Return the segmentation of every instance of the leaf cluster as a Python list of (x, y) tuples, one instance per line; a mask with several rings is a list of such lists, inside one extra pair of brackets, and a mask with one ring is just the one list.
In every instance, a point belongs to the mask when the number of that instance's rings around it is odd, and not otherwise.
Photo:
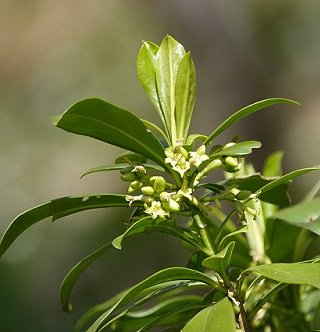
[[(292, 206), (288, 190), (292, 181), (303, 174), (319, 170), (319, 166), (305, 168), (282, 174), (281, 162), (283, 154), (279, 150), (268, 157), (260, 173), (244, 158), (262, 144), (256, 140), (242, 141), (234, 139), (222, 145), (216, 143), (216, 138), (232, 125), (256, 112), (278, 104), (299, 104), (286, 98), (272, 98), (259, 101), (243, 108), (228, 117), (209, 134), (188, 134), (195, 101), (196, 81), (195, 68), (190, 54), (172, 36), (166, 36), (160, 46), (150, 42), (144, 42), (139, 52), (137, 63), (138, 78), (160, 117), (163, 129), (127, 110), (96, 98), (79, 101), (53, 120), (56, 126), (68, 132), (93, 138), (127, 150), (114, 162), (85, 171), (84, 176), (98, 172), (120, 172), (119, 177), (128, 184), (128, 194), (108, 193), (55, 199), (24, 212), (12, 221), (2, 238), (0, 245), (1, 257), (19, 235), (34, 224), (50, 217), (54, 220), (89, 209), (121, 207), (133, 209), (127, 229), (116, 238), (112, 239), (76, 264), (64, 278), (59, 292), (63, 311), (72, 311), (71, 294), (78, 280), (92, 262), (109, 250), (121, 250), (127, 239), (147, 232), (162, 232), (174, 237), (190, 250), (190, 259), (186, 267), (170, 267), (157, 272), (105, 302), (91, 308), (77, 321), (76, 331), (96, 332), (101, 331), (149, 331), (159, 327), (164, 331), (202, 332), (269, 331), (311, 331), (320, 326), (317, 317), (320, 311), (320, 269), (319, 250), (309, 250), (320, 236), (320, 204), (317, 184), (306, 198)], [(208, 180), (208, 174), (218, 171), (221, 180), (214, 182)]]

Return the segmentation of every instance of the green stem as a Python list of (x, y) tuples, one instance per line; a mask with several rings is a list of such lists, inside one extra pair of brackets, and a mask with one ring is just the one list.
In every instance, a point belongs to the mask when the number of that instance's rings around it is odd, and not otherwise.
[(239, 314), (237, 319), (239, 326), (243, 332), (252, 332), (252, 329), (250, 323), (248, 319), (248, 316), (243, 304), (243, 303), (240, 297), (233, 287), (231, 287), (230, 289), (229, 287), (228, 295), (230, 299), (234, 302), (239, 309)]
[(203, 242), (203, 243), (207, 250), (206, 253), (209, 256), (214, 254), (214, 250), (207, 231), (207, 225), (203, 223), (199, 213), (197, 213), (193, 215), (193, 219), (194, 219), (199, 229), (200, 236)]

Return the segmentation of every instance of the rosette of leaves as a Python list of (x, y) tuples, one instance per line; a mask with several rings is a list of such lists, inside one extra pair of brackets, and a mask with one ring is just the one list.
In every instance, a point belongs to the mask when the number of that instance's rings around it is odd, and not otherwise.
[[(262, 145), (259, 141), (233, 141), (217, 145), (217, 137), (231, 126), (251, 114), (277, 104), (298, 104), (291, 100), (283, 98), (266, 99), (245, 107), (228, 117), (208, 135), (200, 134), (188, 134), (195, 101), (196, 75), (190, 52), (186, 52), (182, 45), (167, 35), (159, 46), (151, 42), (143, 42), (137, 60), (138, 78), (160, 117), (162, 128), (122, 108), (96, 98), (83, 100), (76, 103), (53, 121), (56, 126), (72, 133), (88, 136), (127, 150), (114, 164), (101, 166), (87, 171), (84, 175), (104, 171), (120, 171), (120, 178), (128, 183), (128, 194), (115, 193), (58, 198), (22, 213), (10, 224), (1, 241), (0, 256), (4, 253), (18, 236), (33, 224), (52, 216), (53, 220), (89, 209), (120, 207), (134, 209), (128, 228), (120, 235), (84, 258), (73, 267), (62, 282), (60, 296), (63, 309), (69, 313), (72, 309), (70, 301), (71, 294), (78, 279), (91, 263), (108, 250), (120, 250), (128, 238), (147, 232), (163, 232), (180, 240), (190, 251), (190, 261), (186, 267), (172, 267), (159, 271), (110, 299), (88, 310), (78, 321), (75, 331), (150, 331), (158, 327), (165, 331), (201, 332), (268, 331), (309, 331), (319, 327), (320, 264), (316, 257), (320, 252), (314, 248), (320, 232), (320, 203), (317, 194), (320, 185), (315, 186), (305, 200), (292, 207), (287, 191), (292, 179), (320, 168), (313, 167), (296, 170), (284, 175), (281, 170), (282, 152), (273, 153), (266, 161), (262, 173), (256, 172), (253, 166), (245, 161), (245, 156)], [(221, 181), (207, 182), (207, 176), (212, 172), (220, 172)]]

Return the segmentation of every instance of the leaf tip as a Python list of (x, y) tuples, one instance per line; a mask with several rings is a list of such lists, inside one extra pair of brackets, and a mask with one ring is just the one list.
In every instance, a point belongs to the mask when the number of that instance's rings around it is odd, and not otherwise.
[(56, 126), (58, 126), (58, 124), (62, 116), (63, 115), (57, 115), (59, 116), (54, 116), (51, 120), (53, 125)]
[(120, 250), (122, 249), (122, 240), (123, 236), (120, 236), (116, 238), (112, 241), (112, 246), (117, 249)]
[(62, 308), (64, 312), (69, 313), (71, 313), (73, 308), (71, 303), (68, 301), (67, 303), (63, 304), (62, 303)]

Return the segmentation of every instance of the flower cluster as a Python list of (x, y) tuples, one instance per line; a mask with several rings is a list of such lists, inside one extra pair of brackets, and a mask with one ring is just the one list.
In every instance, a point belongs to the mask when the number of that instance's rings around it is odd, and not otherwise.
[[(180, 188), (168, 182), (161, 176), (150, 176), (142, 165), (141, 165), (122, 170), (121, 180), (129, 182), (128, 194), (139, 193), (135, 196), (127, 195), (126, 198), (130, 205), (135, 201), (140, 201), (144, 203), (144, 212), (154, 218), (166, 218), (170, 216), (170, 213), (175, 213), (186, 210), (189, 203), (195, 201), (193, 195), (193, 188), (189, 188), (185, 181)], [(180, 144), (166, 148), (165, 152), (166, 156), (165, 162), (171, 165), (172, 169), (180, 174), (181, 178), (184, 178), (187, 171), (191, 170), (192, 166), (199, 167), (201, 163), (209, 159), (205, 152), (205, 146), (200, 146), (195, 152), (187, 152), (185, 148)]]
[(138, 192), (139, 194), (135, 196), (127, 195), (126, 198), (130, 205), (136, 201), (140, 201), (144, 203), (145, 213), (152, 216), (154, 219), (158, 217), (165, 218), (169, 216), (170, 212), (177, 212), (181, 209), (179, 202), (181, 196), (176, 191), (172, 191), (174, 185), (168, 182), (161, 176), (150, 176), (143, 166), (139, 165), (122, 171), (121, 179), (130, 183), (128, 190), (129, 194)]
[(187, 152), (181, 144), (179, 144), (170, 147), (165, 150), (166, 157), (165, 162), (171, 165), (173, 170), (178, 172), (182, 179), (186, 172), (190, 169), (193, 164), (198, 167), (205, 161), (209, 159), (205, 152), (205, 146), (203, 145), (198, 148), (196, 152)]
[[(165, 151), (165, 162), (171, 166), (172, 170), (177, 172), (180, 176), (182, 181), (180, 185), (171, 183), (161, 176), (155, 176), (149, 175), (145, 167), (141, 165), (133, 166), (123, 169), (121, 178), (123, 181), (130, 182), (126, 199), (131, 207), (132, 202), (138, 201), (143, 202), (145, 213), (153, 218), (169, 218), (171, 213), (174, 213), (190, 211), (190, 205), (195, 205), (199, 204), (198, 200), (193, 196), (193, 192), (200, 179), (205, 176), (213, 170), (222, 167), (227, 172), (233, 173), (239, 171), (241, 164), (241, 160), (233, 156), (221, 156), (211, 160), (206, 153), (204, 144), (195, 151), (188, 151), (182, 146), (182, 142), (177, 142), (176, 145), (168, 147)], [(220, 197), (223, 199), (238, 201), (237, 193), (233, 192), (230, 188)], [(222, 148), (229, 147), (236, 143), (229, 143)], [(129, 195), (135, 193), (137, 195)], [(202, 164), (207, 161), (205, 165)]]

